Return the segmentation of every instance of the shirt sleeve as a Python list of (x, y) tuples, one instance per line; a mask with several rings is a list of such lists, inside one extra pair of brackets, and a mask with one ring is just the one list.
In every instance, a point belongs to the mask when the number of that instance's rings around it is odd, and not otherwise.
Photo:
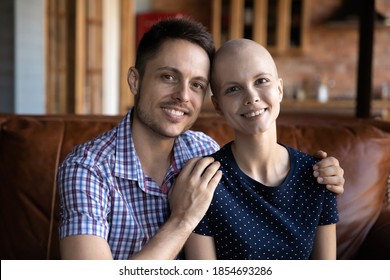
[(325, 190), (324, 200), (323, 203), (323, 208), (320, 217), (319, 221), (319, 225), (335, 224), (339, 221), (339, 217), (338, 213), (337, 204), (336, 194), (328, 190)]
[(208, 215), (208, 213), (206, 213), (206, 214), (202, 219), (194, 230), (193, 232), (201, 235), (208, 236), (213, 236), (212, 228), (210, 226), (210, 219)]
[(68, 162), (62, 164), (58, 171), (57, 182), (58, 187), (60, 204), (59, 221), (59, 233), (61, 238), (73, 235), (87, 234), (94, 235), (107, 239), (109, 228), (107, 220), (109, 205), (109, 194), (104, 185), (103, 180), (96, 168), (82, 164), (78, 162)]

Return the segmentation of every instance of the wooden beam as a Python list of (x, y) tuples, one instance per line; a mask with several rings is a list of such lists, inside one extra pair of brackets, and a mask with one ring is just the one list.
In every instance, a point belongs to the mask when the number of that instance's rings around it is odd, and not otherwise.
[(211, 9), (212, 9), (211, 29), (211, 30), (216, 48), (219, 48), (221, 45), (221, 34), (222, 26), (221, 28), (222, 12), (222, 0), (213, 0)]
[(357, 85), (357, 94), (356, 117), (361, 118), (369, 118), (371, 114), (372, 76), (372, 65), (373, 49), (374, 29), (375, 1), (359, 1), (360, 5), (359, 28), (359, 45), (358, 62)]
[(76, 51), (75, 80), (75, 102), (76, 100), (75, 109), (75, 114), (84, 114), (86, 105), (85, 94), (86, 62), (85, 52), (86, 48), (86, 4), (85, 0), (80, 0), (76, 2)]
[(129, 68), (134, 65), (135, 61), (136, 49), (136, 44), (135, 40), (136, 36), (135, 31), (135, 0), (121, 0), (121, 26), (120, 61), (120, 70), (119, 74), (120, 88), (120, 106), (119, 110), (121, 114), (125, 114), (134, 103), (133, 95), (131, 93), (127, 81), (127, 73)]
[(289, 47), (290, 45), (290, 40), (291, 12), (291, 0), (279, 0), (278, 2), (277, 15), (278, 20), (277, 29), (277, 39), (276, 43), (278, 52), (281, 53), (285, 52)]
[(267, 42), (267, 26), (268, 4), (268, 0), (254, 0), (254, 4), (253, 11), (254, 14), (253, 19), (253, 40), (264, 46), (266, 46)]
[(310, 22), (311, 4), (311, 0), (304, 0), (302, 1), (302, 5), (301, 16), (302, 14), (301, 23), (301, 30), (300, 47), (303, 52), (304, 52), (308, 51), (310, 44)]
[(245, 1), (243, 0), (231, 0), (230, 3), (230, 14), (229, 39), (234, 39), (241, 38), (243, 37), (244, 25), (244, 7)]

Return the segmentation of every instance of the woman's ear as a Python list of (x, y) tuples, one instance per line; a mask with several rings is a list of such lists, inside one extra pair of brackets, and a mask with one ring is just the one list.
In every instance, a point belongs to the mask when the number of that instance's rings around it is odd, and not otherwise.
[(129, 87), (133, 95), (135, 95), (138, 93), (139, 87), (139, 74), (138, 70), (134, 67), (130, 67), (128, 71), (127, 82), (128, 80)]
[(280, 77), (278, 80), (278, 87), (279, 97), (279, 101), (280, 103), (283, 99), (283, 81)]
[(216, 99), (215, 95), (212, 95), (211, 98), (213, 105), (216, 111), (219, 115), (223, 115), (223, 114), (220, 108), (217, 98)]

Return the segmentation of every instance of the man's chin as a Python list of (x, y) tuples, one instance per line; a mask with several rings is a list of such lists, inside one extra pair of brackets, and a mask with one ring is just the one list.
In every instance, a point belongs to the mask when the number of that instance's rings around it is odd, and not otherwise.
[(170, 129), (165, 131), (163, 135), (164, 136), (168, 138), (175, 138), (179, 136), (185, 132), (188, 131), (189, 128), (183, 128), (185, 129), (181, 128), (183, 129), (173, 129), (175, 130)]
[(162, 138), (170, 139), (175, 138), (179, 136), (183, 133), (189, 129), (187, 129), (177, 125), (171, 124), (165, 124), (167, 125), (156, 127), (151, 127), (155, 134), (159, 135)]

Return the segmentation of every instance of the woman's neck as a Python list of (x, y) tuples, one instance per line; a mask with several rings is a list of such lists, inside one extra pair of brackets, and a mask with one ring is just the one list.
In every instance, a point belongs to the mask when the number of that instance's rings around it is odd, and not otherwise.
[(267, 186), (279, 186), (287, 175), (290, 168), (288, 151), (285, 147), (277, 143), (276, 133), (264, 133), (253, 136), (243, 135), (237, 135), (232, 146), (232, 151), (238, 165), (243, 172), (253, 179)]

